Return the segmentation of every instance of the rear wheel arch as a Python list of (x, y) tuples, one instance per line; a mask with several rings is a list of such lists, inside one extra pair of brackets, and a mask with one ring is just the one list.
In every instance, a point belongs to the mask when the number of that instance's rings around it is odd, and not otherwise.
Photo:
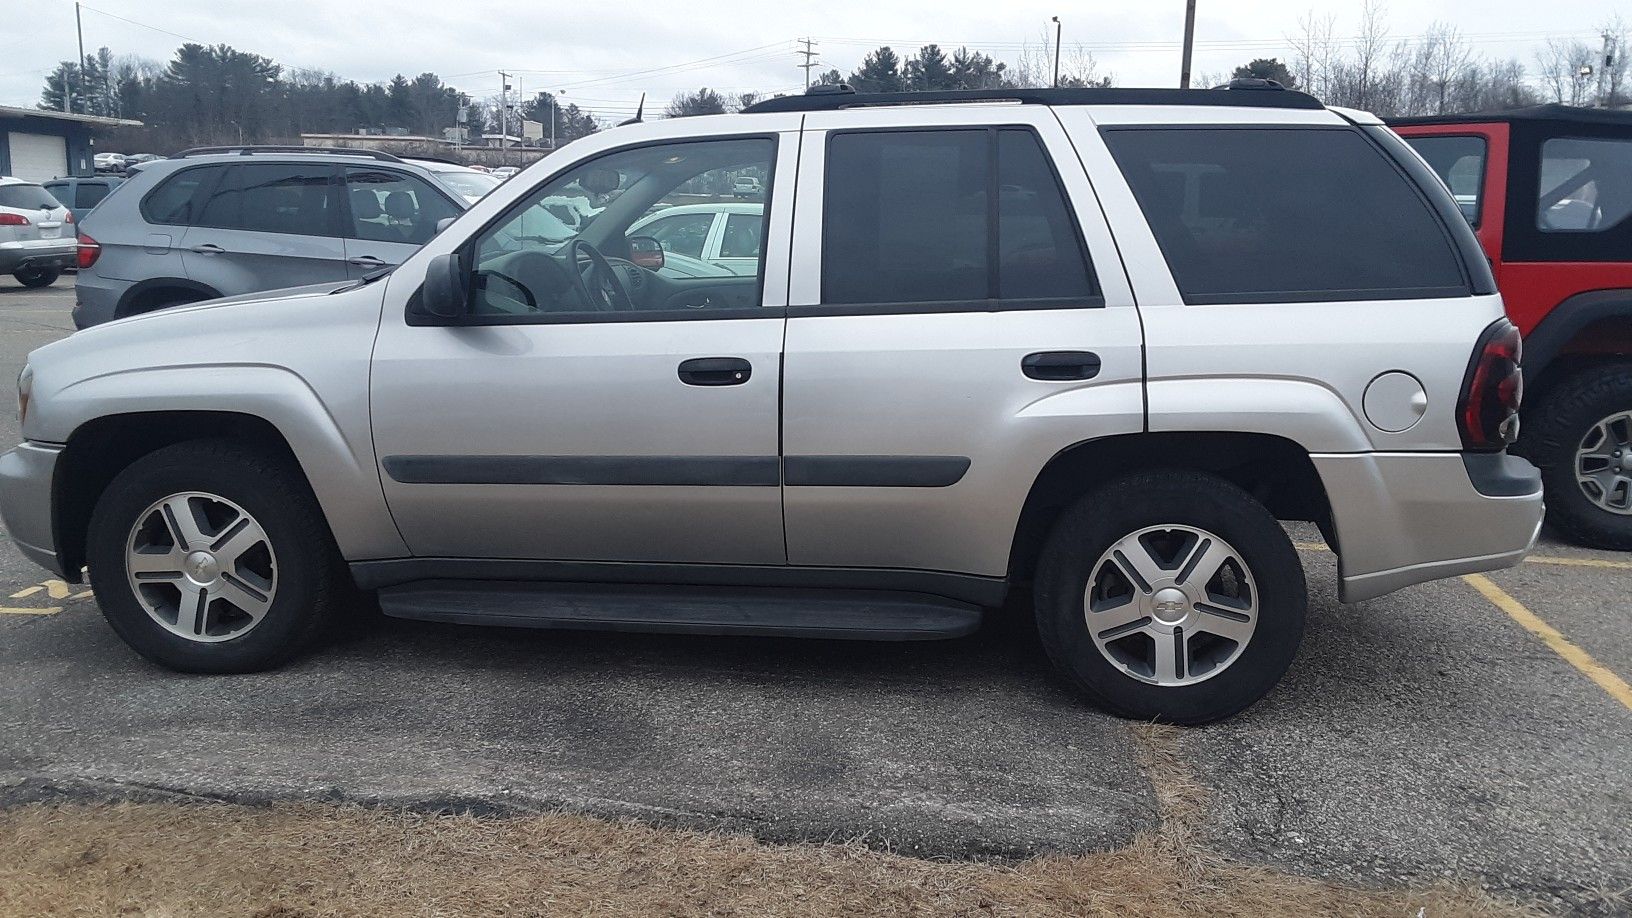
[(52, 496), (54, 538), (65, 573), (76, 583), (86, 559), (86, 541), (92, 512), (108, 485), (121, 471), (139, 459), (158, 450), (186, 441), (227, 438), (243, 443), (271, 457), (287, 462), (305, 478), (305, 472), (287, 438), (269, 421), (250, 414), (222, 411), (166, 411), (118, 414), (92, 419), (74, 430), (65, 445), (53, 479)]
[(1535, 396), (1585, 366), (1610, 356), (1632, 353), (1632, 287), (1590, 291), (1573, 295), (1560, 302), (1525, 336), (1523, 362), (1526, 373), (1527, 396)]
[(147, 312), (166, 305), (189, 302), (197, 302), (222, 296), (220, 292), (204, 284), (184, 278), (163, 277), (144, 280), (133, 285), (121, 295), (115, 310), (115, 319)]
[(1306, 448), (1289, 439), (1269, 434), (1197, 431), (1127, 434), (1079, 442), (1059, 451), (1036, 476), (1020, 514), (1010, 554), (1009, 577), (1012, 582), (1029, 581), (1048, 535), (1061, 513), (1086, 492), (1106, 482), (1134, 472), (1161, 469), (1210, 473), (1233, 483), (1261, 502), (1279, 521), (1313, 521), (1336, 548), (1330, 508), (1324, 486)]

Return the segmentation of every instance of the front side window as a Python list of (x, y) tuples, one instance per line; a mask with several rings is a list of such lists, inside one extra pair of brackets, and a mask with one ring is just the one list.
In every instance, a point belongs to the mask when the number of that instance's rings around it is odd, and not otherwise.
[(1087, 299), (1097, 294), (1066, 200), (1036, 136), (1025, 129), (964, 129), (841, 133), (828, 141), (823, 219), (822, 298), (825, 304), (969, 303), (1045, 299)]
[(345, 170), (347, 195), (351, 216), (348, 235), (361, 240), (422, 245), (435, 235), (437, 223), (446, 218), (459, 216), (460, 211), (441, 194), (416, 177), (392, 170), (349, 167)]
[(468, 260), (474, 272), (471, 296), (473, 315), (565, 320), (619, 318), (614, 313), (674, 312), (683, 317), (707, 317), (712, 310), (758, 306), (761, 302), (759, 282), (763, 264), (763, 232), (744, 256), (756, 260), (752, 272), (736, 272), (702, 262), (703, 244), (716, 217), (731, 205), (736, 177), (742, 173), (770, 176), (775, 141), (759, 138), (696, 141), (646, 146), (616, 152), (577, 166), (543, 184), (476, 237)]
[(254, 232), (317, 236), (337, 236), (337, 176), (332, 168), (323, 164), (293, 163), (246, 163), (233, 165), (205, 202), (197, 220), (197, 225)]
[(1470, 224), (1478, 226), (1482, 200), (1487, 144), (1482, 136), (1416, 136), (1404, 138), (1424, 159), (1450, 190), (1459, 208)]
[(1566, 232), (1585, 233), (1602, 231), (1616, 226), (1632, 214), (1632, 140), (1570, 137), (1558, 137), (1542, 142), (1537, 228), (1544, 232)]
[(1265, 302), (1457, 296), (1468, 295), (1468, 283), (1447, 228), (1409, 178), (1359, 131), (1344, 129), (1218, 128), (1105, 129), (1104, 139), (1135, 195), (1186, 303)]

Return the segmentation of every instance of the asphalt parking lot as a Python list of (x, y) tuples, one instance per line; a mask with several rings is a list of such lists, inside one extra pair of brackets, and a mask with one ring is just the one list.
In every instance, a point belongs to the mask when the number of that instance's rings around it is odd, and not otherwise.
[[(905, 645), (498, 631), (384, 621), (278, 672), (245, 677), (187, 678), (156, 669), (132, 655), (103, 623), (84, 588), (51, 582), (0, 539), (0, 805), (51, 796), (343, 800), (512, 812), (555, 808), (746, 832), (771, 840), (856, 838), (921, 856), (1019, 855), (1113, 847), (1154, 824), (1157, 806), (1129, 725), (1089, 710), (1053, 681), (1018, 606), (958, 642)], [(1313, 594), (1308, 635), (1294, 669), (1271, 698), (1231, 722), (1182, 732), (1181, 753), (1208, 793), (1203, 841), (1227, 857), (1364, 884), (1459, 879), (1575, 910), (1610, 914), (1632, 910), (1632, 645), (1632, 556), (1588, 551), (1546, 539), (1529, 563), (1484, 578), (1445, 580), (1351, 607), (1335, 601), (1333, 556), (1298, 531)], [(70, 333), (71, 279), (29, 292), (0, 277), (0, 374), (9, 386), (29, 350)], [(0, 412), (0, 442), (17, 441), (15, 411)]]

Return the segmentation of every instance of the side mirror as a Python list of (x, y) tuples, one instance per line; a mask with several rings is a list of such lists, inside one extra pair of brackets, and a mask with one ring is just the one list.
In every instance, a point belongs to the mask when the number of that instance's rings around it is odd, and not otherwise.
[(665, 262), (665, 254), (661, 244), (656, 238), (648, 236), (634, 236), (627, 239), (629, 254), (629, 261), (638, 267), (655, 271), (662, 268)]
[(411, 317), (420, 320), (414, 324), (430, 325), (449, 324), (465, 315), (468, 309), (469, 292), (467, 283), (468, 275), (463, 271), (457, 252), (433, 257), (427, 269), (425, 283), (410, 304)]
[(458, 218), (454, 217), (446, 217), (437, 221), (435, 225), (435, 233), (439, 234), (454, 222)]

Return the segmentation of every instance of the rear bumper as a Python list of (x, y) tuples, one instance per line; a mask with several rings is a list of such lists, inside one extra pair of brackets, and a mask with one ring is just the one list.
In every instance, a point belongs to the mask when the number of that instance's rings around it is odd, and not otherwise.
[(74, 266), (77, 247), (75, 237), (17, 241), (0, 243), (0, 273), (10, 273), (22, 268), (35, 267), (48, 267), (65, 268)]
[(1414, 584), (1474, 572), (1504, 568), (1519, 563), (1532, 548), (1539, 533), (1543, 510), (1540, 473), (1526, 461), (1503, 454), (1467, 456), (1457, 453), (1312, 454), (1331, 506), (1339, 557), (1339, 599), (1349, 603), (1374, 598)]
[(54, 472), (63, 447), (57, 445), (26, 442), (0, 456), (0, 516), (11, 538), (26, 557), (60, 577), (63, 573), (54, 538), (51, 503)]
[(125, 291), (132, 287), (129, 281), (111, 281), (98, 275), (93, 269), (79, 273), (75, 282), (75, 303), (71, 316), (77, 330), (110, 321), (116, 317), (120, 300)]

